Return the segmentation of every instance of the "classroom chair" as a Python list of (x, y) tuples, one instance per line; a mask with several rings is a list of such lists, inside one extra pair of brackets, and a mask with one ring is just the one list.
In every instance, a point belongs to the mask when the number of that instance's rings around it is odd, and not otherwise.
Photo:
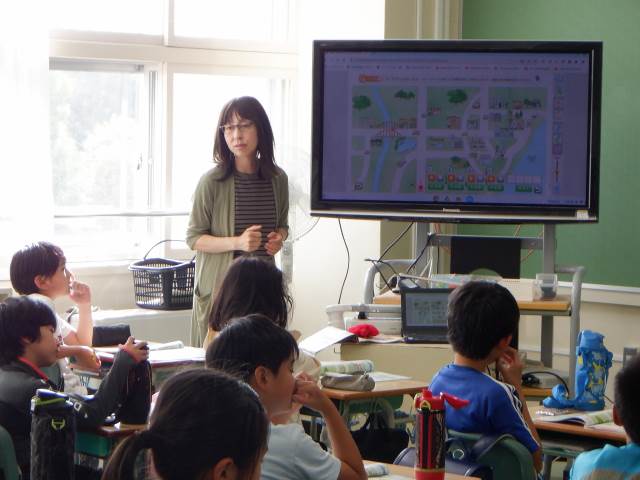
[(469, 457), (479, 464), (488, 465), (493, 469), (493, 476), (497, 479), (524, 480), (536, 480), (537, 476), (531, 453), (519, 442), (512, 436), (507, 434), (499, 435), (485, 435), (459, 432), (452, 430), (447, 430), (450, 444), (449, 448), (455, 458), (463, 459)]
[(0, 478), (3, 480), (19, 480), (21, 477), (21, 473), (16, 458), (15, 451), (12, 439), (9, 433), (4, 427), (0, 426)]
[[(445, 460), (445, 471), (448, 473), (453, 473), (459, 475), (473, 477), (483, 480), (492, 480), (494, 479), (492, 467), (485, 465), (481, 465), (464, 460), (458, 460), (448, 456)], [(415, 447), (406, 447), (397, 457), (392, 464), (412, 467), (415, 465)]]

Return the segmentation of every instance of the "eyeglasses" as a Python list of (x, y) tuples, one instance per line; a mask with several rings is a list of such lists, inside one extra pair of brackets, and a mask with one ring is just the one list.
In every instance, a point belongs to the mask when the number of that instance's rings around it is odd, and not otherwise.
[(247, 131), (255, 124), (250, 121), (236, 124), (226, 124), (219, 127), (222, 132), (226, 135), (230, 135), (237, 129), (239, 133), (243, 133)]

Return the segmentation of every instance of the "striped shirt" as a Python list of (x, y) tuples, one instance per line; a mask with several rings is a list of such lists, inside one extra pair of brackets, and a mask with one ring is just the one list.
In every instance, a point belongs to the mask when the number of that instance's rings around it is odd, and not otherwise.
[[(249, 227), (253, 225), (262, 225), (261, 231), (262, 237), (260, 247), (251, 254), (273, 261), (273, 256), (268, 255), (264, 247), (267, 241), (267, 235), (276, 230), (276, 216), (275, 199), (271, 180), (260, 179), (256, 174), (245, 174), (237, 172), (234, 174), (235, 190), (235, 236), (239, 236)], [(248, 253), (247, 252), (235, 251), (234, 258)]]

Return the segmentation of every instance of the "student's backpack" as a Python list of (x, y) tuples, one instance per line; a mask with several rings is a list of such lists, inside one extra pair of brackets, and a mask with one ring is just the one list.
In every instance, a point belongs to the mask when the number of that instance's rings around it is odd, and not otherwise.
[(74, 455), (76, 432), (76, 419), (74, 414), (73, 405), (65, 394), (46, 389), (38, 389), (31, 402), (31, 457), (30, 474), (32, 479), (45, 480), (71, 480), (75, 479)]

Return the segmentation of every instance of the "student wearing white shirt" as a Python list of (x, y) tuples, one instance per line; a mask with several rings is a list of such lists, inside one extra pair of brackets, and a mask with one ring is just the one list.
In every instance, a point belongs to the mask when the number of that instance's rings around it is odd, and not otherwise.
[(66, 259), (62, 250), (57, 246), (47, 242), (39, 242), (26, 246), (13, 255), (10, 267), (10, 276), (13, 288), (21, 295), (27, 295), (48, 305), (55, 313), (54, 300), (67, 295), (78, 306), (79, 320), (77, 329), (56, 314), (56, 328), (54, 334), (60, 346), (58, 350), (58, 367), (64, 380), (65, 392), (87, 395), (86, 388), (81, 385), (79, 377), (69, 369), (67, 357), (73, 356), (80, 365), (92, 369), (98, 368), (100, 363), (92, 349), (93, 324), (91, 310), (91, 291), (88, 285), (76, 281), (66, 265)]
[[(259, 314), (254, 314), (236, 320), (223, 329), (207, 349), (206, 364), (208, 368), (218, 368), (238, 375), (257, 392), (273, 424), (266, 454), (262, 464), (261, 480), (309, 479), (318, 480), (362, 480), (367, 478), (360, 453), (349, 431), (335, 406), (314, 381), (310, 381), (306, 375), (293, 376), (293, 365), (298, 353), (298, 347), (291, 334)], [(333, 449), (333, 455), (326, 452), (304, 433), (301, 425), (296, 424), (278, 425), (278, 420), (283, 417), (287, 419), (294, 403), (299, 403), (319, 412), (323, 416)]]

